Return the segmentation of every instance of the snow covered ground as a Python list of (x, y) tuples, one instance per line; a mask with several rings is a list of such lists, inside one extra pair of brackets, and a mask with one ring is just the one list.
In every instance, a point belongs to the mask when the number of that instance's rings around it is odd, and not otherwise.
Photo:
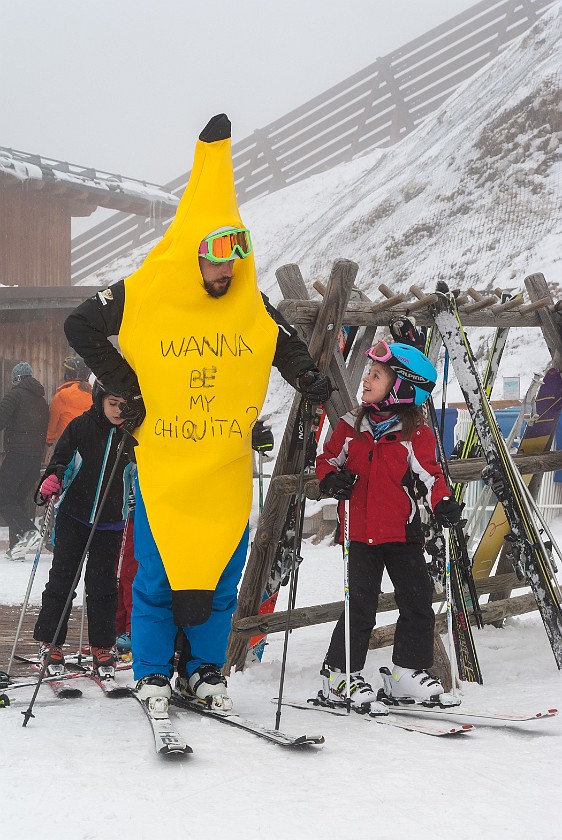
[[(58, 840), (64, 835), (77, 840), (140, 840), (185, 835), (237, 840), (363, 836), (388, 840), (445, 838), (450, 831), (460, 840), (477, 836), (483, 840), (537, 836), (544, 840), (560, 839), (560, 792), (562, 757), (562, 717), (515, 726), (477, 726), (473, 733), (456, 739), (434, 738), (368, 722), (356, 715), (342, 720), (319, 712), (284, 708), (280, 728), (293, 734), (322, 733), (327, 741), (323, 747), (291, 752), (210, 720), (177, 710), (171, 713), (178, 728), (195, 751), (184, 763), (167, 763), (153, 754), (151, 729), (134, 699), (108, 700), (94, 684), (80, 680), (84, 696), (77, 700), (57, 700), (46, 685), (39, 693), (34, 717), (24, 729), (20, 712), (26, 708), (32, 692), (20, 690), (12, 707), (0, 710), (0, 755), (4, 773), (1, 789), (2, 838)], [(562, 684), (538, 613), (509, 620), (504, 630), (488, 627), (475, 633), (486, 685), (465, 685), (464, 706), (474, 709), (521, 712), (562, 706)], [(272, 727), (276, 716), (271, 700), (278, 691), (283, 637), (277, 633), (270, 638), (263, 663), (231, 676), (230, 689), (240, 714)], [(297, 629), (290, 638), (285, 697), (305, 699), (319, 688), (318, 673), (333, 624)], [(306, 541), (299, 580), (298, 606), (338, 600), (341, 596), (341, 553), (326, 541), (317, 547)], [(31, 555), (25, 563), (12, 563), (0, 557), (1, 601), (8, 604), (22, 600), (31, 568)], [(379, 685), (378, 668), (390, 664), (391, 649), (370, 651), (364, 674)], [(50, 554), (42, 558), (31, 600), (37, 604), (48, 571)], [(554, 524), (555, 535), (562, 539), (562, 516)], [(382, 623), (395, 621), (393, 613), (383, 613)], [(118, 679), (132, 680), (126, 671)]]

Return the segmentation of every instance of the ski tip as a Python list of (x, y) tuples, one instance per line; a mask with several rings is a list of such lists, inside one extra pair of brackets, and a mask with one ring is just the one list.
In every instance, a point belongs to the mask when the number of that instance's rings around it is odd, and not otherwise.
[(159, 751), (159, 755), (166, 759), (179, 760), (193, 754), (193, 749), (188, 745), (181, 747), (171, 747), (167, 745)]
[(67, 688), (69, 689), (63, 689), (57, 692), (57, 697), (64, 699), (75, 699), (79, 698), (83, 696), (81, 689)]
[(106, 692), (108, 697), (112, 699), (116, 699), (133, 696), (133, 689), (130, 687), (125, 686), (121, 687), (115, 687), (110, 689)]
[[(473, 724), (462, 724), (460, 728), (461, 728), (462, 731), (473, 731), (475, 727), (474, 726)], [(456, 731), (458, 731), (458, 728), (456, 728)]]
[(321, 735), (315, 735), (311, 736), (304, 735), (302, 736), (296, 737), (290, 746), (295, 746), (320, 745), (325, 743), (325, 738)]
[(550, 716), (557, 715), (558, 713), (558, 709), (554, 708), (553, 709), (549, 709), (545, 712), (540, 712), (536, 714), (536, 717), (539, 718), (546, 716)]

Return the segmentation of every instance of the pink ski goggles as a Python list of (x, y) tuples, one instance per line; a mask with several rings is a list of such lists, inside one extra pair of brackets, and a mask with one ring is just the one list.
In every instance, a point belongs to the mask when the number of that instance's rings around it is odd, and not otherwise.
[(394, 357), (389, 346), (384, 340), (380, 340), (378, 343), (365, 352), (365, 355), (373, 361), (376, 361), (382, 363), (387, 363)]

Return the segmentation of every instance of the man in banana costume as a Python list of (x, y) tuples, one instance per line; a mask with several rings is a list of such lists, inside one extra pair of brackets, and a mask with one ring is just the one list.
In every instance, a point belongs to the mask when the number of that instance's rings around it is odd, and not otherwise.
[[(232, 162), (230, 120), (223, 114), (213, 117), (198, 139), (192, 173), (172, 224), (135, 273), (81, 304), (65, 321), (67, 339), (109, 391), (123, 395), (127, 406), (121, 416), (136, 428), (138, 480), (134, 541), (139, 566), (133, 587), (132, 636), (133, 664), (139, 697), (169, 699), (176, 631), (182, 627), (188, 642), (187, 674), (176, 681), (177, 689), (221, 707), (231, 708), (222, 668), (248, 542), (248, 523), (252, 491), (251, 433), (265, 398), (272, 363), (289, 382), (317, 404), (330, 398), (330, 380), (318, 372), (302, 340), (258, 290), (250, 233), (244, 226), (237, 206)], [(109, 341), (117, 334), (121, 353)]]

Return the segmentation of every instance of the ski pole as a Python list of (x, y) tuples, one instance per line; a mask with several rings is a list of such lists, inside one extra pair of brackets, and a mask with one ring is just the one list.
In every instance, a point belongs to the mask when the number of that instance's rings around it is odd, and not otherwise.
[[(284, 682), (291, 619), (296, 577), (295, 573), (296, 565), (297, 543), (300, 547), (300, 540), (295, 532), (291, 560), (288, 604), (281, 669), (275, 725), (275, 730), (279, 730), (281, 714)], [(302, 531), (302, 525), (298, 526), (302, 521), (302, 512), (305, 504), (304, 493), (304, 475), (306, 467), (306, 462), (308, 439), (312, 425), (313, 415), (311, 405), (308, 401), (303, 399), (303, 431), (302, 462), (298, 477), (297, 496), (297, 508), (295, 520), (298, 530)]]
[(116, 575), (117, 580), (117, 584), (119, 585), (121, 574), (127, 536), (130, 520), (129, 516), (125, 522), (125, 523), (118, 561)]
[(441, 440), (444, 440), (445, 426), (445, 413), (448, 382), (449, 366), (449, 355), (447, 350), (445, 353), (443, 375), (442, 395), (441, 406), (440, 431)]
[(81, 663), (83, 652), (84, 628), (85, 623), (86, 601), (87, 594), (86, 591), (85, 580), (84, 582), (82, 598), (81, 619), (80, 625), (79, 644), (77, 660), (78, 665), (81, 665)]
[(54, 498), (51, 497), (45, 512), (43, 523), (40, 534), (41, 538), (34, 559), (26, 591), (19, 618), (14, 641), (9, 660), (7, 670), (8, 674), (10, 674), (24, 618), (40, 557), (54, 508)]
[(263, 507), (263, 455), (262, 451), (258, 451), (258, 468), (259, 490), (259, 513), (261, 517)]
[(26, 727), (30, 717), (34, 717), (32, 712), (35, 701), (51, 659), (51, 651), (56, 644), (67, 612), (71, 606), (75, 590), (81, 576), (83, 566), (87, 555), (109, 492), (130, 431), (124, 423), (123, 429), (124, 434), (117, 448), (115, 459), (107, 484), (94, 518), (90, 532), (65, 604), (43, 665), (29, 705), (26, 711), (22, 712), (24, 719), (22, 726)]
[(346, 705), (347, 713), (350, 714), (351, 708), (351, 659), (350, 618), (349, 589), (349, 498), (344, 501), (344, 589), (344, 623), (345, 645), (346, 675), (346, 695), (347, 693)]
[[(452, 529), (457, 539), (460, 555), (458, 562), (465, 582), (468, 588), (472, 604), (472, 608), (478, 629), (483, 627), (483, 621), (476, 588), (468, 555), (463, 528), (459, 521)], [(453, 485), (443, 444), (443, 440), (440, 433), (435, 407), (431, 395), (427, 401), (429, 414), (436, 441), (439, 461), (446, 483), (450, 489)]]
[(296, 525), (294, 537), (294, 544), (293, 548), (295, 557), (295, 581), (292, 596), (291, 609), (295, 609), (298, 585), (300, 566), (302, 559), (301, 555), (302, 537), (304, 525), (305, 511), (305, 506), (303, 505), (300, 512), (300, 520), (296, 521)]
[(450, 537), (448, 528), (443, 528), (445, 543), (445, 571), (446, 593), (447, 615), (447, 624), (449, 647), (450, 668), (451, 672), (452, 694), (456, 697), (457, 681), (457, 669), (456, 654), (453, 631), (452, 598), (451, 570), (450, 553)]

